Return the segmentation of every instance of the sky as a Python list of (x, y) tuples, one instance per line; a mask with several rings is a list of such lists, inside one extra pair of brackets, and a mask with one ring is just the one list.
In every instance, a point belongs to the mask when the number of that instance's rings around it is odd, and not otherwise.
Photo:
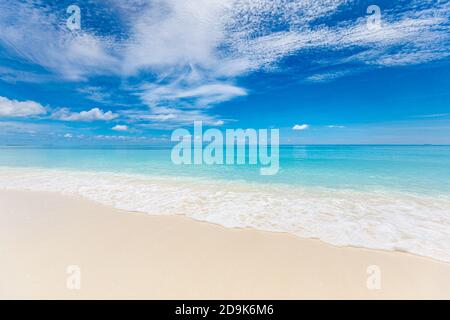
[(69, 0), (0, 0), (0, 145), (134, 145), (167, 144), (174, 129), (193, 128), (193, 121), (202, 121), (205, 127), (224, 129), (251, 128), (279, 128), (282, 144), (450, 144), (450, 2), (441, 0), (166, 0)]

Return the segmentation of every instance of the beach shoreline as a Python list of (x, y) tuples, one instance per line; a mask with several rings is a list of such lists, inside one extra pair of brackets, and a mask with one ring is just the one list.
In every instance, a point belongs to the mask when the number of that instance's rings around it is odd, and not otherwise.
[[(394, 252), (348, 247), (337, 247), (312, 239), (303, 239), (293, 235), (244, 229), (231, 229), (181, 216), (156, 216), (119, 210), (78, 197), (46, 192), (0, 190), (0, 298), (5, 299), (450, 299), (450, 264), (401, 252)], [(80, 270), (80, 290), (68, 288), (67, 282), (73, 265)], [(370, 287), (374, 276), (378, 277), (380, 288)], [(380, 274), (373, 274), (374, 267)]]

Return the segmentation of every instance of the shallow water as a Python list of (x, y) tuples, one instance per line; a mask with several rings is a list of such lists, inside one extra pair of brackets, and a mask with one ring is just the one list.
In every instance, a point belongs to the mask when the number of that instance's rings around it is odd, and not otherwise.
[(220, 224), (229, 227), (250, 227), (263, 230), (287, 232), (303, 237), (314, 237), (335, 245), (347, 245), (390, 250), (401, 250), (450, 262), (450, 146), (291, 146), (280, 148), (280, 172), (274, 176), (260, 176), (258, 165), (230, 166), (178, 166), (171, 163), (169, 148), (116, 149), (112, 148), (96, 149), (0, 148), (0, 188), (52, 191), (81, 195), (95, 201), (122, 209), (155, 214), (183, 214), (196, 219)]

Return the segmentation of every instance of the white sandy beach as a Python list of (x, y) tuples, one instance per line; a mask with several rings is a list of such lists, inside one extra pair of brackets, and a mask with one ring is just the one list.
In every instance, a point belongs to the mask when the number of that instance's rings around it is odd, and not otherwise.
[[(79, 197), (23, 191), (0, 191), (0, 298), (65, 299), (104, 298), (147, 299), (335, 299), (355, 298), (360, 299), (400, 298), (413, 299), (450, 299), (450, 264), (399, 252), (387, 252), (355, 248), (340, 248), (331, 246), (317, 240), (303, 239), (294, 236), (249, 230), (237, 230), (191, 220), (182, 216), (153, 216), (122, 211), (94, 203)], [(76, 265), (81, 268), (81, 290), (70, 290), (66, 288), (67, 266)], [(366, 284), (368, 277), (367, 268), (372, 265), (379, 266), (381, 273), (381, 290), (369, 290)]]

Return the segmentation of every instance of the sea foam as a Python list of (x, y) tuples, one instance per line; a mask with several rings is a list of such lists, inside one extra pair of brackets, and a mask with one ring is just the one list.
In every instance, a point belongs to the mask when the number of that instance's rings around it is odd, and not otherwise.
[(185, 215), (194, 219), (218, 224), (232, 228), (251, 228), (268, 231), (289, 233), (306, 238), (316, 238), (336, 246), (351, 246), (389, 250), (399, 250), (440, 260), (450, 262), (450, 198), (442, 196), (426, 196), (409, 193), (378, 190), (370, 192), (328, 188), (308, 187), (229, 181), (215, 181), (204, 179), (129, 175), (123, 174), (42, 169), (25, 169), (2, 167), (0, 171), (0, 188), (6, 189), (59, 192), (65, 194), (79, 195), (91, 200), (120, 209), (156, 215)]

